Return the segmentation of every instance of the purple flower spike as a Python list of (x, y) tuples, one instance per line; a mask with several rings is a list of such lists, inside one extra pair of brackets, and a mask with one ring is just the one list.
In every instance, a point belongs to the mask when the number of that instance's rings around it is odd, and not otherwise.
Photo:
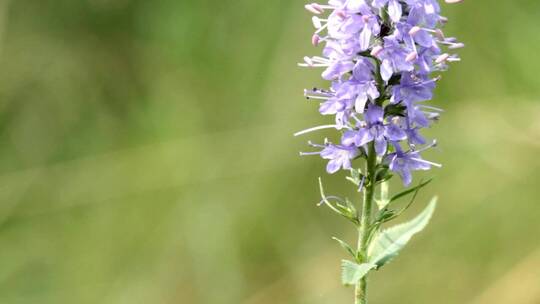
[[(447, 70), (450, 64), (461, 59), (452, 51), (465, 46), (454, 38), (445, 36), (441, 28), (448, 20), (440, 15), (438, 0), (328, 0), (328, 4), (311, 3), (304, 7), (314, 15), (312, 19), (315, 29), (310, 42), (315, 46), (322, 46), (322, 56), (305, 57), (300, 66), (322, 69), (322, 78), (331, 82), (330, 88), (305, 90), (305, 97), (318, 103), (320, 114), (334, 117), (335, 123), (320, 123), (314, 127), (295, 133), (296, 136), (319, 131), (333, 132), (334, 144), (327, 139), (321, 145), (308, 143), (317, 150), (300, 155), (318, 155), (327, 161), (326, 170), (330, 175), (343, 170), (350, 174), (345, 178), (354, 184), (358, 192), (363, 192), (361, 210), (353, 201), (335, 196), (326, 196), (321, 178), (319, 184), (321, 199), (318, 205), (326, 205), (329, 209), (352, 222), (357, 227), (358, 239), (356, 249), (340, 239), (334, 238), (353, 257), (353, 261), (342, 260), (342, 283), (355, 286), (355, 303), (367, 303), (367, 276), (372, 269), (378, 269), (393, 258), (412, 236), (424, 228), (430, 219), (436, 204), (436, 197), (432, 200), (427, 208), (413, 220), (400, 225), (399, 229), (381, 228), (382, 224), (386, 223), (398, 216), (411, 204), (418, 190), (429, 183), (428, 181), (390, 196), (388, 180), (397, 174), (407, 188), (413, 182), (413, 172), (427, 170), (441, 165), (424, 159), (421, 154), (435, 145), (435, 140), (428, 144), (421, 133), (441, 116), (442, 110), (426, 104), (433, 98), (436, 84), (440, 77), (432, 74)], [(390, 202), (413, 193), (413, 198), (404, 209), (398, 209)], [(458, 3), (464, 0), (445, 0), (446, 3)], [(401, 240), (398, 245), (391, 240)]]
[[(321, 69), (322, 78), (331, 82), (331, 88), (307, 90), (305, 96), (320, 103), (319, 111), (322, 115), (334, 117), (333, 125), (323, 123), (321, 127), (309, 128), (309, 132), (324, 129), (328, 126), (340, 132), (339, 145), (326, 144), (318, 147), (322, 150), (316, 153), (328, 160), (327, 172), (334, 173), (341, 169), (348, 170), (354, 167), (353, 160), (357, 158), (369, 158), (370, 151), (374, 151), (379, 162), (384, 159), (391, 170), (399, 174), (406, 185), (410, 184), (412, 171), (429, 169), (437, 165), (421, 158), (420, 153), (431, 146), (423, 147), (427, 142), (421, 134), (424, 129), (440, 118), (441, 110), (425, 104), (433, 98), (438, 77), (434, 73), (446, 71), (451, 63), (461, 60), (452, 51), (465, 46), (454, 38), (445, 36), (441, 28), (448, 20), (440, 15), (441, 9), (437, 0), (329, 0), (327, 4), (311, 3), (305, 6), (306, 10), (312, 13), (315, 32), (310, 40), (314, 46), (322, 45), (322, 56), (305, 57), (300, 66)], [(462, 0), (446, 0), (447, 3), (458, 3)], [(402, 146), (407, 152), (401, 151)]]

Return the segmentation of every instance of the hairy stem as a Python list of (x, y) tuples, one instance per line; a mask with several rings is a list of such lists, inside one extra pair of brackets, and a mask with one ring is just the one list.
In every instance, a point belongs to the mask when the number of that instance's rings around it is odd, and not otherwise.
[[(359, 233), (357, 249), (360, 257), (361, 262), (367, 262), (367, 252), (371, 222), (372, 207), (375, 189), (376, 179), (376, 172), (377, 158), (373, 141), (369, 144), (367, 164), (367, 179), (369, 182), (366, 186), (364, 193), (361, 218), (360, 221)], [(367, 304), (367, 287), (368, 283), (366, 274), (355, 286), (355, 304)]]

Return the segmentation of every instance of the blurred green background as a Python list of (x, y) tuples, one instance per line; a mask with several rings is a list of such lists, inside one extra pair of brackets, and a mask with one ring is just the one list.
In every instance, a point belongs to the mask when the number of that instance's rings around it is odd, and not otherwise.
[[(322, 84), (316, 71), (296, 68), (300, 58), (320, 52), (309, 44), (312, 28), (303, 1), (216, 0), (0, 0), (0, 304), (94, 303), (180, 303), (185, 304), (352, 303), (352, 290), (339, 286), (339, 260), (347, 256), (331, 239), (332, 235), (353, 242), (356, 231), (346, 222), (314, 204), (319, 200), (316, 178), (323, 175), (328, 193), (358, 197), (341, 175), (326, 176), (322, 159), (297, 157), (308, 139), (322, 138), (324, 133), (294, 139), (291, 133), (329, 120), (318, 115), (317, 106), (302, 99), (302, 88)], [(428, 132), (441, 143), (428, 157), (445, 165), (427, 174), (436, 178), (403, 219), (411, 217), (436, 193), (441, 200), (434, 220), (391, 265), (371, 276), (371, 303), (408, 303), (540, 304), (540, 76), (540, 2), (536, 0), (493, 1), (469, 0), (462, 4), (443, 6), (451, 21), (445, 31), (468, 44), (461, 52), (463, 61), (444, 74), (433, 103), (446, 109), (442, 121)]]

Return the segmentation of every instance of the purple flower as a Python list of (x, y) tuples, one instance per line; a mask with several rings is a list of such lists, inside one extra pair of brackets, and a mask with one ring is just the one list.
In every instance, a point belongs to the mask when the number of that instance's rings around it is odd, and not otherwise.
[(329, 160), (326, 169), (328, 173), (332, 174), (336, 172), (341, 168), (346, 169), (352, 169), (351, 160), (355, 158), (358, 154), (358, 150), (354, 147), (339, 145), (335, 145), (329, 144), (320, 152), (321, 158)]
[(364, 27), (364, 23), (361, 15), (353, 13), (354, 14), (347, 13), (345, 10), (341, 9), (339, 10), (335, 10), (328, 18), (328, 32), (330, 36), (336, 39), (350, 39), (356, 34)]
[(364, 22), (364, 25), (360, 34), (359, 45), (360, 43), (360, 49), (363, 51), (368, 49), (370, 44), (371, 39), (373, 35), (378, 35), (381, 28), (377, 16), (373, 14), (370, 10), (366, 9), (362, 11), (362, 18)]
[(407, 21), (410, 25), (411, 24), (421, 25), (432, 28), (436, 26), (441, 19), (440, 12), (440, 7), (436, 0), (405, 0), (410, 9)]
[(348, 72), (354, 67), (354, 63), (350, 61), (335, 61), (330, 64), (326, 70), (322, 73), (322, 77), (326, 80), (333, 80), (339, 78), (344, 74)]
[(428, 31), (428, 30), (414, 24), (410, 24), (405, 22), (401, 22), (396, 25), (396, 31), (395, 35), (401, 40), (405, 42), (408, 46), (412, 48), (414, 43), (418, 44), (420, 47), (429, 48), (433, 46), (435, 42), (435, 38)]
[(352, 61), (352, 60), (360, 50), (357, 39), (353, 39), (341, 40), (327, 40), (325, 47), (323, 50), (323, 55), (331, 60), (342, 60), (347, 59)]
[(414, 67), (413, 62), (407, 61), (407, 57), (412, 51), (406, 48), (406, 46), (402, 44), (394, 37), (389, 36), (384, 38), (384, 45), (382, 50), (377, 57), (382, 61), (381, 68), (381, 75), (384, 81), (388, 81), (394, 73), (397, 73), (405, 71), (413, 71)]
[(390, 17), (393, 22), (397, 22), (401, 19), (402, 13), (402, 7), (398, 0), (374, 0), (373, 2), (373, 6), (377, 8), (382, 8), (386, 5), (388, 5), (388, 13)]
[(384, 155), (387, 150), (387, 143), (390, 141), (398, 142), (407, 138), (407, 134), (397, 125), (393, 123), (384, 123), (384, 112), (383, 108), (372, 104), (370, 104), (365, 114), (366, 126), (356, 130), (346, 131), (343, 136), (342, 140), (342, 144), (347, 145), (355, 145), (358, 147), (364, 146), (368, 143), (374, 141), (376, 153), (379, 155)]
[(357, 62), (352, 72), (353, 76), (349, 81), (351, 89), (354, 89), (354, 91), (348, 93), (353, 96), (355, 101), (355, 108), (358, 113), (363, 113), (366, 103), (369, 99), (373, 101), (380, 96), (380, 95), (376, 86), (376, 82), (373, 78), (373, 73), (375, 68), (371, 62), (365, 58), (360, 58)]
[(412, 171), (425, 170), (429, 170), (433, 166), (441, 167), (440, 165), (435, 163), (430, 162), (422, 159), (418, 151), (403, 152), (400, 147), (396, 144), (396, 152), (387, 155), (386, 160), (389, 164), (389, 168), (394, 172), (398, 173), (402, 179), (405, 186), (411, 185), (412, 179)]
[(429, 100), (433, 97), (433, 91), (435, 87), (435, 79), (429, 79), (425, 76), (418, 76), (412, 73), (406, 73), (401, 74), (401, 80), (399, 85), (395, 85), (392, 89), (392, 93), (391, 102), (394, 103), (401, 101), (403, 101), (408, 105), (418, 102)]
[(406, 129), (405, 127), (405, 132), (407, 135), (408, 142), (410, 146), (422, 145), (426, 144), (426, 141), (423, 136), (422, 137), (419, 131), (420, 131), (420, 127), (411, 127), (410, 121), (409, 123), (408, 121)]

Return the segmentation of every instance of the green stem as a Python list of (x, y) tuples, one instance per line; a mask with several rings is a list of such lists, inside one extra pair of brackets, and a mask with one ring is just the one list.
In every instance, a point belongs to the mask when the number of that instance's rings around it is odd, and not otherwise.
[[(363, 200), (362, 211), (360, 222), (358, 242), (357, 248), (361, 262), (363, 263), (367, 261), (367, 252), (369, 237), (369, 232), (371, 224), (371, 219), (373, 199), (374, 197), (376, 177), (375, 176), (376, 172), (377, 158), (373, 141), (369, 145), (367, 164), (367, 179), (368, 183), (365, 188)], [(355, 285), (355, 304), (367, 304), (367, 274)]]

